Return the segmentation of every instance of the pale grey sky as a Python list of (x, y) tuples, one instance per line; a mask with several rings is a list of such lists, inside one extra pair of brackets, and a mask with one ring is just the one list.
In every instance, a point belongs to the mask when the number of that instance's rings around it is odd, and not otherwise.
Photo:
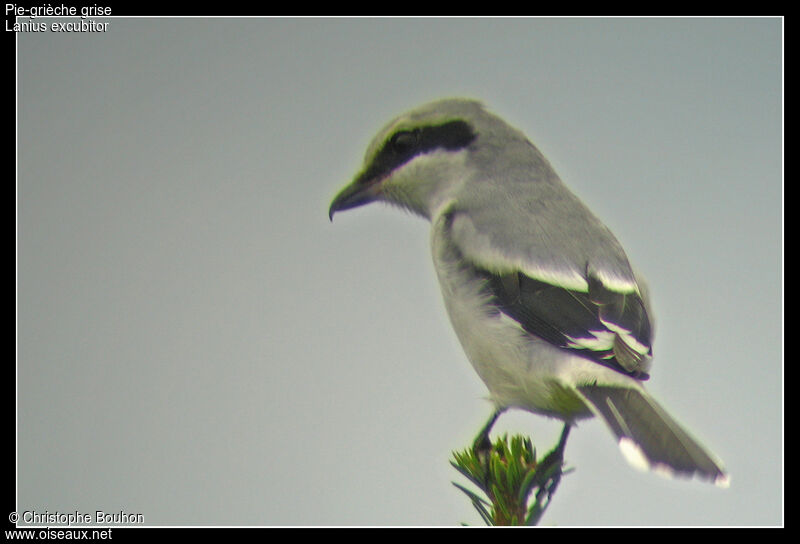
[[(478, 98), (536, 142), (564, 180), (615, 232), (653, 292), (657, 331), (650, 391), (726, 462), (733, 479), (728, 491), (700, 482), (671, 481), (629, 468), (601, 421), (587, 421), (572, 432), (565, 459), (577, 470), (564, 478), (543, 525), (774, 525), (783, 523), (782, 150), (782, 20), (777, 18), (178, 19), (111, 18), (106, 33), (18, 34), (17, 294), (18, 298), (18, 510), (141, 512), (146, 525), (480, 525), (478, 515), (450, 481), (460, 479), (448, 462), (451, 450), (466, 448), (490, 412), (485, 389), (465, 358), (445, 315), (430, 257), (426, 222), (378, 204), (327, 220), (329, 199), (358, 171), (367, 142), (390, 117), (431, 99), (457, 95)], [(556, 443), (560, 424), (520, 412), (503, 415), (495, 430), (530, 434), (541, 452)]]

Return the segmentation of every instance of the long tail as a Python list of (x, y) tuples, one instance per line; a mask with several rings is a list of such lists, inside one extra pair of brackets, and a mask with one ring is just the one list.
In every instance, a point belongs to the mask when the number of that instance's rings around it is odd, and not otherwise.
[(651, 469), (659, 473), (671, 476), (677, 475), (690, 476), (696, 475), (702, 478), (709, 479), (719, 487), (728, 487), (730, 480), (720, 461), (691, 436), (654, 400), (644, 390), (618, 386), (596, 385), (584, 385), (577, 388), (593, 408), (594, 412), (605, 420), (617, 438), (620, 449), (628, 461), (634, 466), (641, 469)]

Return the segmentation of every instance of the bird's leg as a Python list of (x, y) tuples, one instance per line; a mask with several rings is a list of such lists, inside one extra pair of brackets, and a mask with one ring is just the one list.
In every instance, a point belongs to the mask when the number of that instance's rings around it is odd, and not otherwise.
[(496, 410), (481, 430), (473, 442), (473, 451), (481, 458), (485, 457), (491, 449), (491, 441), (489, 437), (490, 432), (494, 424), (499, 417), (506, 409), (502, 408)]
[(551, 467), (558, 466), (559, 470), (555, 472), (560, 476), (560, 468), (563, 463), (563, 457), (567, 440), (571, 427), (570, 423), (565, 423), (558, 443), (555, 448), (544, 457), (540, 464), (544, 470), (541, 470), (543, 474), (548, 472)]
[(559, 483), (562, 474), (563, 458), (567, 440), (571, 427), (570, 423), (565, 423), (558, 443), (555, 448), (544, 457), (539, 465), (538, 471), (540, 491), (537, 494), (537, 501), (541, 501), (544, 498), (542, 494), (546, 492), (548, 499), (554, 493)]
[(562, 431), (559, 441), (555, 449), (554, 448), (554, 453), (557, 453), (559, 459), (563, 461), (563, 455), (565, 448), (567, 440), (571, 427), (570, 423), (565, 423), (564, 428)]

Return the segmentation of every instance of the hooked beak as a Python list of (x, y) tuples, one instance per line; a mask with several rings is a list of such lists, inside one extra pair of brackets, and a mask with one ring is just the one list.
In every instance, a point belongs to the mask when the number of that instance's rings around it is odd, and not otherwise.
[(377, 199), (379, 186), (378, 180), (369, 179), (363, 174), (357, 177), (354, 181), (339, 192), (334, 199), (329, 209), (329, 218), (332, 222), (333, 217), (336, 212), (354, 208), (370, 203)]

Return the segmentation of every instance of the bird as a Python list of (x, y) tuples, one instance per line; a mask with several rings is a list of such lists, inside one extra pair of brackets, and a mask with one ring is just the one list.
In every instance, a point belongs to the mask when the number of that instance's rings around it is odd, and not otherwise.
[(645, 388), (653, 358), (654, 318), (646, 283), (631, 265), (622, 246), (607, 226), (563, 183), (541, 151), (520, 131), (489, 110), (481, 101), (470, 98), (445, 98), (426, 103), (394, 118), (380, 130), (367, 147), (363, 165), (354, 179), (334, 196), (328, 212), (331, 222), (336, 213), (380, 201), (409, 211), (431, 222), (430, 242), (433, 262), (449, 319), (467, 357), (488, 390), (494, 410), (475, 440), (475, 448), (488, 447), (488, 436), (496, 420), (508, 409), (520, 409), (564, 421), (559, 447), (562, 452), (570, 428), (582, 419), (597, 417), (605, 421), (625, 459), (635, 468), (673, 477), (695, 477), (727, 488), (731, 479), (721, 461), (677, 422)]

